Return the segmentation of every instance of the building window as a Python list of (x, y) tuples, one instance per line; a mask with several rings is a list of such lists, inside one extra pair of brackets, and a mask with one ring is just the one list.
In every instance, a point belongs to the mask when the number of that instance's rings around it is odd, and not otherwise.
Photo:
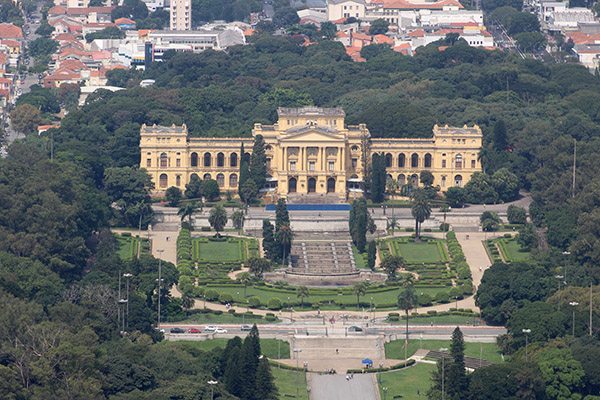
[(267, 169), (271, 168), (271, 160), (272, 159), (268, 158), (266, 160), (266, 167)]
[(230, 167), (237, 167), (237, 153), (231, 153), (230, 158)]
[(147, 160), (147, 167), (151, 167), (151, 160), (149, 157)]
[(194, 152), (194, 153), (191, 154), (191, 166), (193, 167), (197, 167), (198, 165), (198, 154)]
[(441, 179), (441, 187), (446, 187), (446, 176), (442, 176)]
[(229, 180), (229, 186), (232, 187), (237, 187), (238, 185), (238, 179), (237, 174), (231, 174)]
[(181, 186), (181, 177), (182, 176), (178, 175), (176, 177), (176, 186)]
[(210, 167), (211, 165), (211, 157), (210, 153), (205, 153), (204, 156), (204, 167)]
[(352, 158), (351, 161), (352, 170), (355, 170), (357, 167), (357, 158)]
[(419, 165), (419, 158), (418, 154), (414, 153), (411, 156), (411, 167), (413, 168), (417, 168)]
[(330, 161), (329, 164), (329, 171), (334, 171), (335, 167), (335, 163), (332, 161)]
[(167, 167), (167, 154), (165, 153), (161, 153), (160, 158), (160, 167), (163, 168)]
[(386, 167), (388, 168), (392, 167), (392, 155), (389, 153), (387, 153), (385, 157)]
[(398, 166), (399, 168), (403, 168), (405, 167), (406, 159), (404, 154), (400, 154), (398, 157)]
[(454, 180), (455, 182), (454, 186), (457, 187), (462, 187), (462, 176), (460, 175), (456, 175)]
[(168, 185), (168, 178), (166, 174), (161, 174), (159, 178), (159, 186), (162, 188), (166, 188)]
[(217, 175), (217, 182), (219, 187), (224, 187), (224, 175), (220, 173), (220, 174)]
[(211, 175), (209, 173), (206, 173), (205, 175), (204, 173), (203, 180), (209, 180), (211, 179)]
[(427, 168), (431, 168), (432, 164), (432, 158), (431, 154), (427, 153), (424, 158), (424, 167)]
[(471, 168), (476, 168), (476, 160), (472, 159), (474, 160), (471, 160)]
[(176, 160), (176, 167), (181, 167), (181, 160), (182, 159), (178, 158)]
[(296, 169), (296, 163), (295, 161), (291, 161), (290, 164), (290, 169), (289, 167), (290, 171), (295, 171)]
[(442, 160), (442, 168), (446, 168), (446, 160)]
[(217, 166), (219, 167), (223, 167), (224, 165), (224, 154), (222, 153), (218, 153), (217, 156)]
[(309, 169), (310, 171), (314, 171), (315, 169), (315, 163), (314, 161), (310, 161), (309, 164)]
[(461, 154), (457, 154), (455, 158), (455, 168), (458, 169), (462, 169), (462, 156)]

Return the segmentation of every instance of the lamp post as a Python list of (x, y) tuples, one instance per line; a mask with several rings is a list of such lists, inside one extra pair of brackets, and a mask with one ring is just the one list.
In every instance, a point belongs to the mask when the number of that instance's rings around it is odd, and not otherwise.
[(561, 304), (560, 285), (561, 280), (565, 277), (561, 275), (556, 275), (555, 277), (558, 281), (558, 309), (560, 312)]
[(129, 280), (133, 275), (129, 273), (126, 273), (122, 275), (127, 279), (126, 290), (127, 293), (126, 298), (127, 302), (126, 311), (127, 318), (125, 326), (128, 328), (128, 324), (129, 308)]
[(384, 394), (384, 400), (388, 399), (387, 398), (387, 392), (388, 388), (387, 387), (383, 387), (382, 389)]
[(373, 316), (373, 297), (371, 297), (370, 300), (370, 319), (372, 322)]
[(218, 384), (218, 381), (211, 380), (207, 382), (210, 385), (211, 389), (211, 400), (214, 400), (214, 385)]
[(567, 259), (568, 257), (571, 253), (568, 251), (563, 251), (562, 254), (567, 257), (565, 257), (564, 272), (564, 277), (565, 283), (566, 285), (567, 277)]
[(119, 299), (118, 302), (121, 306), (122, 305), (123, 310), (122, 312), (123, 316), (122, 321), (122, 329), (121, 334), (123, 335), (125, 332), (125, 315), (124, 317), (125, 311), (125, 305), (128, 301), (125, 299)]
[(295, 354), (296, 359), (297, 363), (297, 371), (296, 382), (297, 386), (296, 399), (298, 400), (299, 398), (299, 357), (299, 353), (303, 350), (301, 349), (294, 348), (293, 351)]
[(573, 308), (573, 315), (572, 330), (572, 334), (574, 338), (575, 336), (575, 307), (580, 304), (577, 302), (570, 302), (569, 305), (571, 305)]
[(532, 331), (529, 329), (522, 329), (522, 331), (525, 335), (526, 341), (526, 362), (528, 362), (528, 334)]
[(307, 382), (307, 372), (308, 362), (304, 362), (303, 364), (304, 368), (304, 373), (305, 381), (305, 385)]
[(440, 350), (442, 357), (442, 400), (446, 399), (445, 398), (445, 352), (449, 349), (445, 348), (440, 348)]
[(291, 306), (290, 297), (288, 297), (288, 306), (290, 309), (290, 319), (292, 323), (293, 321), (293, 308)]
[(161, 279), (162, 253), (165, 251), (162, 249), (156, 249), (157, 253), (159, 253), (159, 265), (158, 286), (158, 312), (157, 323), (158, 329), (160, 329), (161, 315), (161, 287), (162, 277)]

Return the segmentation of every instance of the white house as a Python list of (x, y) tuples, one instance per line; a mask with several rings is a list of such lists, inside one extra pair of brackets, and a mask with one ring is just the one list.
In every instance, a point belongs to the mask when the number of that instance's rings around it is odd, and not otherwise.
[(365, 13), (366, 5), (364, 0), (328, 0), (327, 5), (327, 20), (331, 21), (335, 21), (340, 19), (345, 18), (353, 17), (359, 19), (365, 17)]

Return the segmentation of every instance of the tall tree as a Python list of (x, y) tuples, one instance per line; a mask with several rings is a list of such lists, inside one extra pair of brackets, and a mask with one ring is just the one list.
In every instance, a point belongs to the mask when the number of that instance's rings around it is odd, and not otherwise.
[(431, 208), (428, 199), (423, 195), (418, 192), (413, 199), (413, 203), (411, 212), (415, 220), (416, 241), (420, 240), (420, 227), (421, 223), (430, 217), (431, 213)]
[(274, 232), (274, 228), (272, 223), (268, 219), (264, 219), (262, 228), (263, 244), (262, 244), (265, 257), (272, 261), (275, 260), (278, 254), (277, 249), (276, 251), (277, 245), (275, 239)]
[(30, 104), (23, 104), (11, 111), (10, 116), (13, 128), (18, 132), (27, 135), (36, 132), (39, 125), (41, 125), (43, 121), (39, 110)]
[(289, 215), (285, 199), (279, 198), (276, 207), (276, 224), (275, 228), (277, 232), (283, 226), (289, 226), (290, 222)]
[(367, 251), (367, 265), (369, 269), (374, 270), (376, 262), (377, 245), (375, 241), (372, 239), (369, 243)]
[(263, 356), (259, 361), (256, 373), (256, 398), (262, 400), (279, 400), (279, 393), (277, 387), (274, 382), (274, 378), (271, 372), (270, 364), (267, 358)]
[(379, 203), (383, 202), (386, 188), (386, 161), (384, 153), (380, 154), (375, 153), (372, 157), (372, 165), (371, 188), (371, 197), (374, 203)]
[(177, 206), (182, 197), (182, 193), (180, 189), (174, 186), (170, 186), (166, 191), (165, 195), (167, 202), (170, 207), (174, 207)]
[(195, 201), (185, 203), (178, 211), (178, 215), (181, 217), (181, 221), (183, 221), (187, 216), (190, 229), (194, 228), (193, 227), (193, 215), (198, 212), (200, 208), (199, 204)]
[(237, 278), (240, 282), (240, 283), (244, 285), (244, 299), (246, 299), (246, 290), (248, 285), (251, 281), (251, 277), (250, 273), (246, 272), (241, 272), (243, 273), (239, 274)]
[(284, 225), (278, 230), (276, 234), (276, 238), (282, 252), (282, 267), (285, 263), (287, 253), (288, 255), (290, 250), (294, 234), (289, 225)]
[(185, 185), (185, 189), (184, 193), (187, 198), (202, 198), (202, 181), (197, 174), (192, 174), (189, 183)]
[(353, 292), (357, 297), (357, 310), (361, 309), (360, 308), (360, 297), (365, 295), (367, 290), (367, 284), (364, 282), (359, 282), (353, 286)]
[(296, 289), (297, 298), (298, 297), (301, 301), (301, 306), (303, 310), (303, 303), (304, 299), (309, 297), (310, 295), (309, 289), (305, 286), (301, 286)]
[(411, 284), (403, 289), (400, 293), (398, 297), (398, 304), (399, 308), (405, 311), (406, 315), (406, 342), (408, 342), (408, 327), (409, 311), (414, 308), (418, 305), (418, 298), (415, 291)]
[(240, 235), (242, 232), (245, 217), (243, 211), (238, 209), (231, 215), (231, 219), (234, 225), (234, 227), (240, 230)]
[(494, 124), (493, 135), (492, 134), (493, 140), (493, 146), (494, 150), (501, 152), (508, 150), (508, 141), (505, 123), (503, 119), (500, 119)]
[(453, 359), (450, 365), (448, 372), (446, 385), (448, 397), (447, 398), (451, 400), (458, 400), (466, 398), (468, 395), (469, 383), (465, 368), (464, 355), (464, 351), (465, 347), (464, 342), (463, 335), (460, 329), (457, 326), (452, 335), (452, 342), (450, 346), (450, 354)]
[(248, 201), (242, 197), (242, 187), (250, 177), (249, 166), (249, 161), (245, 154), (244, 143), (241, 144), (239, 163), (239, 171), (238, 188), (238, 192), (243, 201)]
[(210, 225), (214, 228), (217, 233), (215, 234), (218, 236), (220, 235), (220, 231), (222, 231), (225, 226), (227, 222), (227, 213), (225, 209), (221, 204), (218, 204), (210, 210), (209, 217), (208, 222), (209, 220)]
[(381, 263), (381, 268), (387, 273), (389, 278), (394, 278), (397, 270), (403, 268), (404, 264), (404, 260), (402, 257), (395, 255), (390, 255), (385, 257)]
[(264, 187), (266, 178), (266, 162), (265, 145), (264, 140), (262, 135), (258, 134), (254, 140), (254, 144), (252, 154), (251, 156), (250, 171), (251, 176), (259, 190)]

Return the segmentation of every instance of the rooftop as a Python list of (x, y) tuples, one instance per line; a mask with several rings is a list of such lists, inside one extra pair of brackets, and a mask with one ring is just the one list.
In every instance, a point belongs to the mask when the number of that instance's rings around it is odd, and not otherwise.
[(279, 117), (288, 116), (340, 116), (344, 117), (346, 114), (342, 108), (323, 108), (311, 106), (307, 106), (300, 108), (286, 108), (280, 107), (277, 112)]

